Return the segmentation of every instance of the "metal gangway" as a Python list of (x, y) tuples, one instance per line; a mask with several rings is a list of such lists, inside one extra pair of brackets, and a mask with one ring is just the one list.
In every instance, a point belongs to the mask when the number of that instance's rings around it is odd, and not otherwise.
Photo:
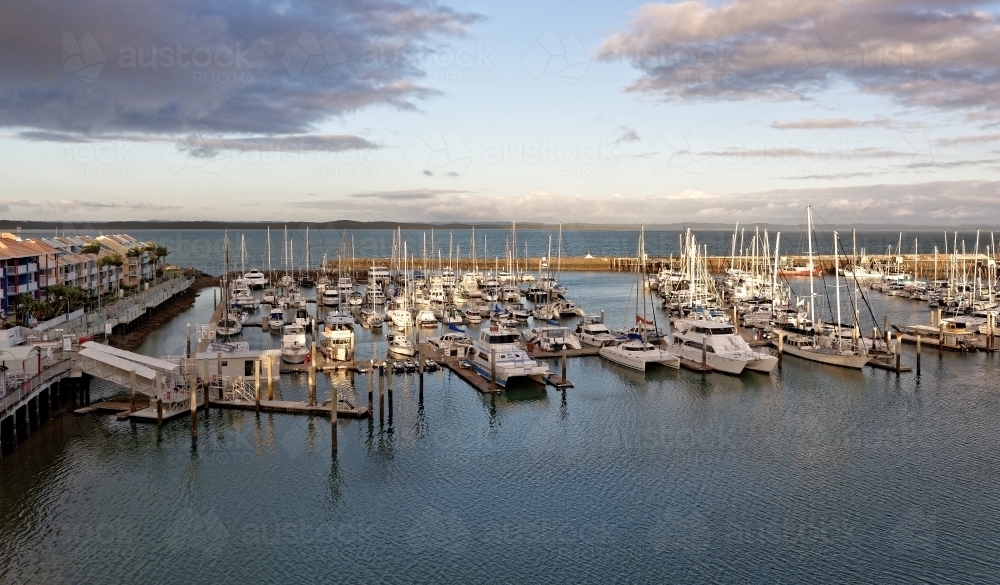
[(81, 344), (76, 361), (82, 372), (123, 387), (135, 393), (141, 393), (149, 397), (151, 401), (160, 400), (165, 416), (188, 408), (191, 396), (191, 390), (181, 364), (115, 348), (92, 341)]

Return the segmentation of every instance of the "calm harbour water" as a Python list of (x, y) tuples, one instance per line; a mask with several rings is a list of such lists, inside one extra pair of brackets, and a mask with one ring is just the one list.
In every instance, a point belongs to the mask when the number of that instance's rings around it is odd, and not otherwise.
[[(170, 249), (169, 262), (213, 274), (222, 274), (222, 250), (224, 235), (223, 230), (132, 230), (130, 234), (142, 241), (153, 241)], [(387, 258), (392, 254), (393, 230), (309, 230), (310, 266), (318, 268), (324, 255), (330, 260), (336, 260), (339, 252), (347, 262), (353, 249), (358, 258), (372, 257)], [(562, 255), (581, 257), (589, 253), (598, 257), (636, 257), (638, 225), (635, 230), (586, 231), (567, 229), (563, 231)], [(864, 250), (873, 255), (884, 255), (890, 247), (895, 251), (901, 241), (904, 254), (913, 254), (915, 243), (920, 253), (932, 253), (936, 245), (941, 252), (945, 251), (944, 232), (906, 232), (884, 231), (866, 231), (857, 233), (857, 252)], [(411, 256), (421, 259), (426, 249), (427, 258), (435, 260), (439, 252), (447, 264), (450, 241), (457, 256), (468, 257), (472, 234), (470, 230), (441, 231), (403, 230), (402, 235)], [(267, 230), (249, 230), (244, 232), (229, 231), (231, 268), (239, 270), (241, 236), (245, 237), (247, 258), (245, 267), (267, 269)], [(518, 230), (517, 235), (517, 254), (523, 263), (526, 242), (529, 256), (533, 258), (548, 255), (550, 235), (553, 258), (559, 253), (558, 230)], [(480, 230), (476, 229), (476, 257), (489, 259), (486, 268), (492, 268), (496, 257), (503, 263), (510, 234), (510, 230)], [(676, 230), (651, 230), (646, 232), (646, 253), (653, 257), (668, 257), (679, 253), (681, 232)], [(695, 230), (697, 241), (707, 247), (710, 255), (730, 255), (733, 231), (729, 230)], [(791, 226), (781, 234), (780, 253), (806, 255), (807, 247), (804, 228)], [(300, 270), (306, 262), (305, 230), (289, 230), (291, 266)], [(284, 268), (283, 233), (280, 225), (271, 228), (271, 265), (276, 271)], [(814, 244), (818, 253), (832, 254), (833, 249), (833, 233), (817, 228)], [(964, 240), (968, 252), (974, 251), (976, 231), (959, 232), (959, 247)], [(840, 234), (842, 250), (851, 253), (851, 234), (848, 230)], [(750, 247), (754, 227), (748, 226), (741, 238), (745, 249)], [(985, 231), (980, 234), (980, 252), (990, 245), (991, 232)], [(50, 232), (25, 232), (25, 236), (52, 236)], [(949, 232), (948, 250), (954, 245), (954, 232)], [(775, 236), (773, 231), (769, 235), (773, 251)]]
[[(199, 420), (199, 438), (193, 447), (186, 419), (162, 427), (117, 422), (110, 416), (87, 416), (49, 423), (0, 465), (0, 583), (219, 582), (223, 583), (402, 582), (510, 583), (521, 582), (996, 582), (1000, 577), (997, 545), (1000, 540), (1000, 437), (1000, 399), (991, 380), (998, 359), (981, 354), (944, 355), (924, 350), (922, 377), (868, 369), (859, 373), (786, 358), (782, 372), (736, 377), (658, 370), (642, 376), (593, 357), (570, 359), (568, 376), (577, 386), (565, 392), (523, 390), (489, 398), (447, 372), (427, 375), (423, 404), (419, 403), (415, 375), (395, 376), (393, 422), (340, 420), (338, 457), (331, 458), (328, 419), (217, 410)], [(593, 312), (605, 308), (611, 326), (628, 318), (629, 275), (572, 273), (563, 275), (571, 297)], [(193, 308), (148, 338), (140, 350), (149, 356), (183, 352), (186, 323), (205, 322), (212, 310), (212, 289), (204, 289)], [(893, 323), (925, 321), (927, 311), (917, 302), (872, 294), (877, 316), (887, 311)], [(320, 376), (319, 397), (328, 396), (331, 384), (364, 403), (367, 379), (330, 374)], [(359, 357), (385, 354), (384, 338), (358, 328)], [(279, 388), (282, 398), (305, 398), (305, 377), (285, 375)], [(246, 337), (259, 346), (278, 341), (260, 330), (248, 330)]]

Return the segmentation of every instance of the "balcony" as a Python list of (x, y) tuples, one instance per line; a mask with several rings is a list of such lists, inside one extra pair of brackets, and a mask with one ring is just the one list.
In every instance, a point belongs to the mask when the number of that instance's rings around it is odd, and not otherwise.
[(28, 270), (28, 266), (26, 265), (20, 265), (16, 267), (16, 274), (18, 275), (22, 275), (27, 274)]
[(38, 264), (36, 263), (30, 263), (27, 265), (28, 271), (29, 272), (37, 272), (38, 270)]

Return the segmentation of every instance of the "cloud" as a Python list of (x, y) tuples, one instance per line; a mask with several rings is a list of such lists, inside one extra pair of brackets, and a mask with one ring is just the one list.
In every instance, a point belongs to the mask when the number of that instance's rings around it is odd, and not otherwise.
[(962, 144), (976, 144), (980, 143), (1000, 141), (1000, 134), (988, 134), (984, 135), (961, 136), (950, 138), (944, 138), (936, 140), (935, 143), (940, 146), (954, 146)]
[(830, 2), (818, 0), (689, 0), (675, 3), (649, 3), (639, 9), (628, 29), (605, 38), (597, 57), (605, 61), (623, 61), (637, 68), (642, 75), (627, 86), (627, 90), (667, 100), (808, 100), (824, 90), (845, 85), (875, 95), (885, 95), (904, 105), (966, 111), (969, 115), (998, 109), (1000, 102), (1000, 25), (988, 2), (969, 0), (925, 0), (917, 3), (900, 0), (863, 0), (855, 2)]
[(22, 131), (12, 135), (17, 138), (35, 142), (96, 143), (112, 141), (148, 143), (158, 142), (176, 144), (180, 150), (190, 152), (196, 156), (213, 156), (219, 151), (226, 150), (237, 151), (298, 152), (316, 151), (337, 152), (351, 150), (375, 150), (381, 146), (361, 137), (347, 135), (311, 134), (248, 136), (207, 136), (195, 134), (177, 138), (159, 135), (139, 134), (109, 134), (91, 135), (46, 131)]
[(146, 0), (83, 0), (71, 3), (43, 0), (26, 4), (0, 4), (0, 127), (21, 127), (31, 131), (81, 135), (131, 133), (180, 137), (193, 133), (212, 135), (311, 135), (324, 121), (375, 105), (409, 109), (436, 92), (421, 84), (425, 56), (438, 50), (441, 40), (466, 34), (468, 26), (480, 17), (421, 0), (388, 0), (373, 2), (350, 0), (238, 3), (216, 0), (195, 3)]
[(783, 122), (776, 121), (771, 124), (771, 127), (779, 130), (816, 129), (846, 129), (878, 127), (892, 129), (897, 128), (896, 123), (888, 119), (880, 118), (872, 120), (858, 120), (842, 118), (834, 118), (830, 119), (812, 119)]
[(23, 199), (0, 198), (0, 210), (7, 212), (13, 209), (24, 209), (36, 214), (47, 215), (55, 215), (78, 211), (94, 211), (112, 209), (122, 209), (136, 211), (159, 211), (181, 209), (181, 206), (155, 204), (151, 203), (117, 202), (109, 202), (89, 201), (70, 198), (65, 198), (53, 201), (31, 201)]
[(798, 188), (730, 193), (717, 193), (694, 189), (639, 196), (622, 193), (594, 196), (538, 190), (492, 197), (468, 192), (421, 190), (366, 194), (319, 201), (294, 202), (291, 207), (334, 211), (339, 216), (391, 221), (455, 221), (490, 222), (518, 217), (541, 222), (559, 222), (649, 224), (695, 221), (728, 223), (738, 218), (745, 222), (797, 225), (804, 221), (805, 206), (810, 203), (822, 221), (844, 223), (921, 223), (927, 218), (947, 215), (958, 199), (966, 207), (979, 209), (979, 218), (1000, 216), (1000, 181), (939, 181), (901, 185), (878, 183), (837, 187)]
[(640, 137), (635, 128), (627, 125), (624, 125), (620, 127), (621, 134), (613, 141), (613, 145), (617, 145), (622, 143), (635, 142), (640, 141)]

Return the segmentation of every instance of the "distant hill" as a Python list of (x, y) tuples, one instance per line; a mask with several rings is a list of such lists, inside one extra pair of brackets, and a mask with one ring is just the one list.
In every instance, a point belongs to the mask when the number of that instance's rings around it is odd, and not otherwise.
[[(480, 223), (458, 222), (409, 222), (336, 220), (325, 222), (179, 221), (148, 220), (92, 222), (17, 220), (0, 220), (0, 230), (11, 232), (18, 230), (31, 231), (55, 231), (68, 233), (116, 232), (134, 230), (249, 230), (270, 228), (275, 229), (286, 227), (294, 230), (303, 229), (307, 226), (314, 229), (351, 230), (425, 229), (510, 229), (510, 222), (484, 222)], [(848, 233), (852, 228), (862, 231), (903, 231), (907, 232), (982, 229), (988, 233), (989, 228), (977, 225), (942, 226), (928, 225), (876, 224), (834, 225), (816, 225), (818, 231), (841, 230)], [(646, 224), (646, 230), (678, 230), (682, 229), (732, 231), (735, 224), (705, 223), (672, 223), (668, 224)], [(564, 230), (585, 231), (638, 230), (638, 224), (611, 224), (567, 223), (562, 226)], [(803, 224), (769, 224), (741, 223), (741, 228), (752, 229), (756, 227), (773, 231), (805, 228)], [(531, 230), (558, 230), (558, 224), (524, 222), (517, 224), (518, 229)]]

